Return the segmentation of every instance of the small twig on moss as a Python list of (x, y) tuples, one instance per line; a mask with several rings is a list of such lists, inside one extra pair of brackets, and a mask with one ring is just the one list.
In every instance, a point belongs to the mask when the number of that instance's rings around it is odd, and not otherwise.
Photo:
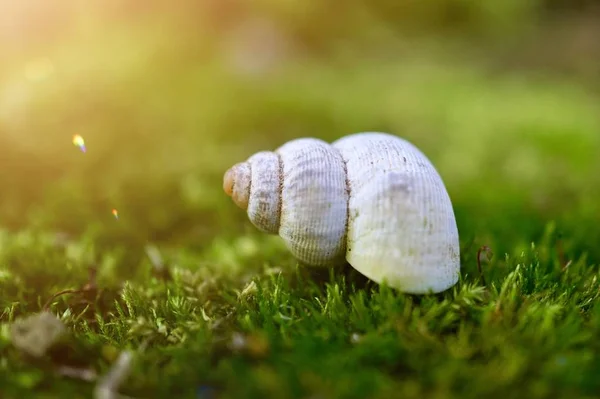
[(129, 351), (122, 352), (113, 366), (106, 375), (99, 380), (94, 393), (94, 397), (98, 399), (112, 399), (121, 397), (117, 391), (121, 384), (129, 374), (132, 362), (133, 362), (133, 352)]
[(47, 301), (43, 307), (43, 311), (48, 311), (51, 304), (53, 300), (62, 295), (69, 294), (79, 294), (85, 291), (86, 290), (81, 289), (77, 290), (71, 289), (67, 289), (62, 291), (61, 291), (52, 295)]
[(483, 245), (485, 246), (480, 247), (477, 253), (477, 266), (481, 281), (482, 281), (483, 285), (486, 285), (486, 283), (481, 264), (482, 256), (484, 252), (488, 261), (491, 257), (491, 250), (487, 245)]
[(89, 271), (88, 277), (88, 281), (82, 288), (78, 289), (69, 289), (63, 290), (51, 296), (47, 301), (43, 307), (43, 311), (48, 311), (51, 304), (53, 300), (62, 295), (71, 294), (81, 294), (93, 291), (97, 289), (96, 282), (96, 278), (97, 272), (95, 267), (90, 267), (88, 273)]
[(89, 382), (94, 381), (97, 377), (95, 370), (88, 368), (78, 368), (67, 366), (60, 366), (57, 371), (59, 375), (71, 378), (78, 379)]
[[(116, 361), (107, 374), (100, 378), (96, 386), (94, 393), (94, 397), (97, 399), (129, 398), (118, 393), (118, 389), (128, 376), (129, 376), (134, 359), (134, 352), (130, 350), (124, 350), (119, 356)], [(144, 351), (148, 344), (149, 340), (145, 340), (141, 345), (139, 349), (140, 352)]]

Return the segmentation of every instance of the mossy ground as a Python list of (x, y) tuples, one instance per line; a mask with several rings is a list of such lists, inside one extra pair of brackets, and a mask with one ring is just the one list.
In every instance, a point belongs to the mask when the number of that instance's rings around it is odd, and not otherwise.
[[(600, 391), (600, 285), (599, 278), (600, 244), (600, 106), (594, 85), (576, 78), (535, 70), (505, 70), (454, 42), (423, 39), (395, 50), (371, 48), (369, 55), (340, 52), (329, 58), (284, 58), (267, 70), (247, 74), (195, 30), (195, 23), (179, 15), (172, 21), (141, 16), (138, 24), (118, 22), (94, 25), (88, 18), (57, 46), (41, 45), (27, 53), (14, 50), (1, 67), (0, 160), (0, 220), (4, 228), (0, 237), (0, 390), (3, 398), (38, 397), (90, 397), (95, 383), (58, 375), (63, 365), (105, 374), (123, 349), (138, 351), (132, 371), (121, 387), (121, 393), (135, 397), (207, 398), (211, 397), (346, 398), (597, 397)], [(260, 234), (221, 191), (222, 172), (258, 150), (271, 149), (294, 137), (311, 136), (329, 140), (364, 130), (388, 131), (411, 140), (431, 158), (443, 177), (454, 204), (461, 237), (462, 278), (455, 287), (439, 295), (419, 297), (401, 294), (367, 280), (351, 269), (315, 270), (296, 264), (277, 237)], [(71, 335), (42, 359), (29, 359), (12, 344), (10, 326), (15, 320), (41, 311), (53, 295), (65, 289), (79, 289), (92, 282), (85, 292), (58, 296), (49, 302), (49, 310), (63, 320)], [(161, 252), (167, 272), (160, 272), (147, 254), (150, 247)], [(88, 151), (84, 155), (69, 142), (75, 132), (85, 137)], [(476, 255), (484, 245), (491, 249), (483, 252), (480, 275)], [(21, 66), (33, 60), (36, 64), (24, 75)], [(119, 210), (119, 220), (110, 215), (113, 207)]]

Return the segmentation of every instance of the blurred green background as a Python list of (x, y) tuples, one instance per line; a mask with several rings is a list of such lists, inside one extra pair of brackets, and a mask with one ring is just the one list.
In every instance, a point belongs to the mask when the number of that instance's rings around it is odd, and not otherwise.
[[(371, 130), (386, 131), (409, 139), (428, 155), (441, 173), (453, 200), (466, 253), (486, 243), (497, 253), (514, 252), (540, 238), (551, 221), (562, 238), (568, 257), (588, 256), (600, 261), (600, 203), (600, 1), (546, 0), (435, 0), (431, 1), (385, 0), (335, 2), (319, 0), (201, 0), (194, 2), (0, 0), (0, 224), (5, 230), (37, 229), (74, 237), (90, 233), (101, 247), (127, 246), (133, 256), (142, 255), (145, 242), (204, 250), (223, 240), (256, 233), (242, 212), (222, 193), (221, 180), (226, 168), (260, 150), (273, 149), (292, 138), (309, 136), (332, 140), (350, 133)], [(83, 154), (71, 142), (74, 133), (84, 137), (88, 152)], [(110, 212), (114, 207), (120, 212), (118, 222)]]

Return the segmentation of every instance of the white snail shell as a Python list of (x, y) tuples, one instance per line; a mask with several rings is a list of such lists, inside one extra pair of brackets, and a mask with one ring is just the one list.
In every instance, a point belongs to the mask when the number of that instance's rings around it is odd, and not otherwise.
[(336, 265), (347, 262), (358, 271), (373, 281), (386, 284), (403, 292), (415, 294), (438, 293), (451, 287), (458, 281), (460, 269), (458, 230), (450, 198), (439, 174), (424, 154), (408, 141), (386, 133), (366, 132), (349, 135), (329, 144), (316, 138), (303, 138), (290, 141), (274, 151), (256, 153), (245, 162), (236, 164), (225, 173), (223, 184), (224, 190), (238, 206), (246, 210), (251, 222), (263, 232), (280, 235), (293, 255), (303, 263), (318, 266)]

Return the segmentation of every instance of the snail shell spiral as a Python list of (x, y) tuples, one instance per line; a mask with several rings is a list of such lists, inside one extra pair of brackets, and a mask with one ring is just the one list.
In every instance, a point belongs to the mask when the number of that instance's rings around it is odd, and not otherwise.
[(437, 293), (448, 289), (458, 281), (460, 267), (458, 230), (450, 198), (439, 174), (424, 154), (408, 141), (386, 133), (366, 132), (346, 136), (330, 144), (316, 138), (303, 138), (290, 141), (272, 152), (263, 151), (255, 154), (246, 161), (235, 165), (224, 174), (223, 189), (239, 207), (246, 210), (251, 223), (265, 233), (280, 235), (293, 255), (303, 263), (318, 266), (336, 265), (347, 262), (366, 277), (378, 283), (383, 282), (403, 292), (415, 294)]

